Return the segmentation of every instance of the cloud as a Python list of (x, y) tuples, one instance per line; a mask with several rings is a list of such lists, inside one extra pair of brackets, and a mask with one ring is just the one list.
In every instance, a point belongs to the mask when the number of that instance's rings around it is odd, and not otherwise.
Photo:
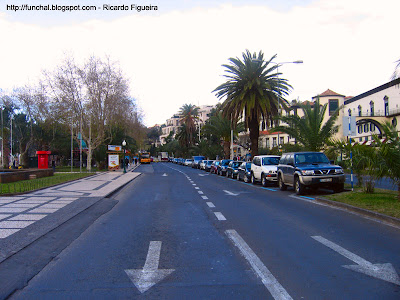
[(295, 88), (288, 99), (306, 100), (328, 88), (345, 95), (356, 95), (389, 81), (394, 69), (395, 61), (400, 58), (399, 45), (395, 35), (397, 13), (400, 9), (398, 1), (367, 1), (349, 0), (327, 1), (323, 0), (293, 7), (287, 11), (276, 10), (264, 5), (223, 5), (165, 12), (160, 10), (157, 14), (138, 14), (126, 15), (110, 20), (92, 20), (65, 26), (39, 26), (10, 21), (0, 14), (0, 27), (2, 34), (0, 87), (9, 88), (25, 84), (28, 80), (33, 84), (37, 79), (42, 68), (51, 69), (60, 63), (65, 53), (72, 53), (79, 61), (93, 54), (100, 56), (110, 55), (112, 60), (117, 60), (131, 83), (131, 92), (143, 109), (147, 126), (162, 123), (186, 103), (201, 104), (214, 104), (218, 101), (211, 91), (224, 81), (222, 64), (227, 63), (230, 57), (241, 57), (241, 53), (247, 49), (257, 52), (262, 49), (267, 59), (277, 53), (277, 62), (301, 59), (305, 62), (301, 65), (284, 65), (279, 69)]

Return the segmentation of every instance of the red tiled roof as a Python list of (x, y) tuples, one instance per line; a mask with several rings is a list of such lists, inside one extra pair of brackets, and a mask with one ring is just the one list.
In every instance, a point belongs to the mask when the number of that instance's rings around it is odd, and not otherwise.
[(271, 132), (268, 130), (263, 130), (265, 131), (260, 131), (260, 136), (263, 135), (274, 135), (281, 134), (284, 132)]
[[(326, 91), (316, 96), (340, 96), (344, 97), (344, 95), (339, 94), (329, 89), (326, 90)], [(314, 96), (313, 98), (315, 98)]]

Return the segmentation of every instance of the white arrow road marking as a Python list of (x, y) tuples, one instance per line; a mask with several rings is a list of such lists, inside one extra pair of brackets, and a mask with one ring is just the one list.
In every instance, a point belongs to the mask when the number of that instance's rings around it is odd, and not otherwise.
[(235, 196), (239, 195), (239, 193), (235, 193), (225, 190), (223, 190), (226, 194), (231, 196)]
[(362, 258), (351, 252), (332, 242), (320, 236), (312, 236), (312, 238), (323, 244), (328, 247), (349, 259), (358, 265), (344, 265), (343, 267), (348, 269), (368, 275), (382, 280), (390, 282), (395, 284), (400, 285), (400, 279), (397, 273), (393, 267), (390, 263), (378, 264), (374, 264)]
[(158, 269), (161, 249), (162, 241), (151, 241), (149, 247), (147, 257), (143, 269), (138, 269), (124, 270), (130, 279), (141, 293), (143, 293), (162, 280), (171, 273), (175, 271), (175, 269)]
[(165, 172), (162, 176), (168, 176)]
[(225, 232), (235, 245), (240, 251), (245, 258), (250, 264), (255, 273), (260, 277), (263, 284), (269, 291), (274, 299), (290, 300), (292, 298), (258, 257), (248, 245), (242, 238), (235, 230), (226, 230)]

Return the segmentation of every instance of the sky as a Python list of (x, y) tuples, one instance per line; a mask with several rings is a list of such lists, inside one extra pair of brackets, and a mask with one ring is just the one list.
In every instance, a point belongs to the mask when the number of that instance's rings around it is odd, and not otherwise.
[[(162, 124), (185, 104), (214, 105), (220, 101), (212, 91), (225, 80), (223, 66), (232, 56), (241, 58), (244, 51), (257, 52), (262, 51), (266, 60), (277, 53), (276, 63), (303, 60), (303, 64), (284, 64), (278, 69), (294, 88), (286, 99), (305, 101), (328, 89), (347, 96), (355, 96), (388, 82), (400, 57), (400, 41), (398, 37), (398, 14), (400, 7), (400, 0), (230, 0), (225, 1), (197, 0), (101, 0), (65, 0), (61, 1), (41, 0), (0, 0), (0, 88), (4, 93), (21, 86), (37, 84), (44, 70), (54, 70), (67, 55), (73, 55), (77, 61), (83, 61), (92, 55), (110, 58), (118, 63), (125, 76), (130, 82), (131, 94), (136, 100), (144, 115), (144, 123), (148, 126)], [(96, 7), (95, 11), (32, 11), (13, 10), (11, 5), (36, 5), (91, 5)], [(114, 5), (124, 5), (129, 9), (124, 11), (103, 10), (103, 4)], [(150, 5), (158, 7), (150, 11), (131, 9), (132, 3), (138, 6)]]

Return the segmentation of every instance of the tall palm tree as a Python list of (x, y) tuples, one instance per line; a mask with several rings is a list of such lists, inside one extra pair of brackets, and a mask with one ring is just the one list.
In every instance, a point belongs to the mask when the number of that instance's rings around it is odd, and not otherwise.
[(251, 152), (252, 156), (258, 155), (258, 149), (259, 127), (261, 121), (271, 124), (274, 119), (277, 115), (281, 106), (286, 106), (287, 101), (282, 97), (288, 94), (291, 87), (286, 79), (280, 78), (281, 73), (277, 73), (279, 65), (272, 62), (276, 55), (272, 56), (269, 60), (264, 61), (264, 55), (261, 50), (258, 54), (252, 54), (247, 50), (242, 54), (243, 60), (236, 58), (229, 58), (230, 65), (223, 65), (228, 73), (226, 82), (218, 86), (214, 91), (219, 99), (225, 98), (222, 107), (223, 114), (235, 123), (243, 118), (246, 129), (250, 131)]
[[(232, 129), (231, 121), (225, 117), (223, 115), (221, 111), (217, 111), (214, 115), (209, 118), (206, 123), (203, 127), (203, 135), (212, 135), (222, 141), (223, 145), (224, 152), (225, 158), (229, 158), (230, 154), (231, 131)], [(233, 133), (236, 137), (238, 132), (244, 129), (243, 123), (240, 123), (236, 126), (232, 126), (235, 128)]]
[(197, 106), (190, 104), (185, 104), (180, 108), (180, 112), (181, 117), (180, 121), (181, 125), (184, 125), (184, 129), (186, 134), (187, 147), (191, 147), (194, 143), (194, 139), (196, 131), (196, 122), (198, 119), (199, 108)]
[(274, 128), (270, 131), (275, 132), (280, 131), (288, 134), (294, 138), (305, 147), (308, 151), (320, 151), (329, 141), (338, 130), (339, 126), (335, 125), (335, 122), (339, 114), (340, 108), (337, 109), (323, 125), (324, 116), (327, 108), (327, 104), (321, 106), (318, 99), (312, 107), (310, 103), (299, 105), (303, 112), (304, 116), (300, 117), (296, 115), (283, 116), (278, 118), (289, 126), (280, 125)]
[(400, 59), (397, 61), (396, 62), (397, 64), (391, 78), (391, 80), (395, 80), (396, 78), (400, 78)]

